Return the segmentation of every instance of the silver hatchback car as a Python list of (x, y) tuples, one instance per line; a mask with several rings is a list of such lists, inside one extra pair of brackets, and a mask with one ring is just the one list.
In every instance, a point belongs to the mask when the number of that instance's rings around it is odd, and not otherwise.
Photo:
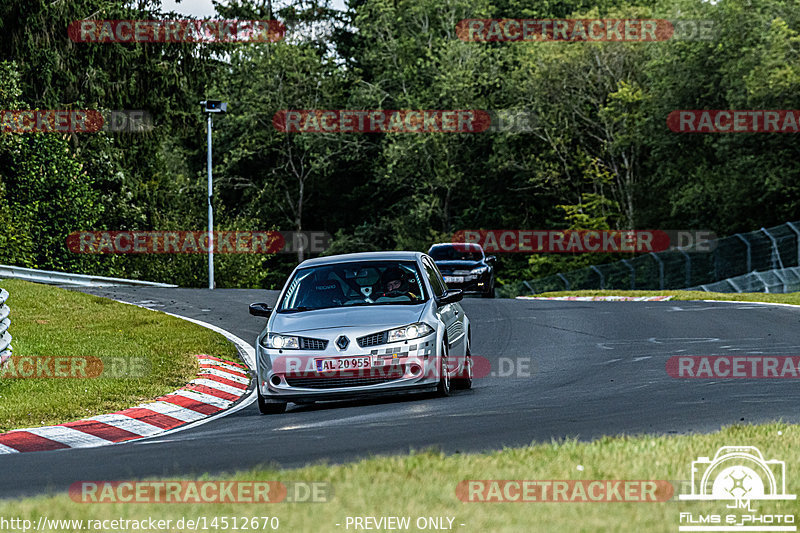
[(284, 286), (274, 310), (264, 303), (250, 304), (250, 314), (269, 318), (266, 326), (257, 339), (256, 350), (258, 405), (262, 414), (284, 413), (288, 401), (299, 404), (412, 392), (436, 392), (441, 396), (449, 396), (451, 388), (470, 388), (472, 383), (471, 341), (470, 322), (459, 302), (463, 296), (461, 290), (449, 290), (431, 257), (419, 252), (370, 252), (309, 259), (297, 266)]

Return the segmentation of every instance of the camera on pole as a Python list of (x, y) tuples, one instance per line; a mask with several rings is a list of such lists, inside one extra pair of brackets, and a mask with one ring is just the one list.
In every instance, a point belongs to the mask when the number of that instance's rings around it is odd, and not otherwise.
[(223, 114), (227, 112), (227, 103), (219, 100), (206, 100), (200, 102), (203, 111), (207, 116), (207, 162), (208, 184), (208, 251), (209, 249), (208, 265), (209, 289), (215, 289), (214, 276), (214, 271), (213, 250), (214, 246), (213, 231), (213, 213), (212, 198), (213, 194), (212, 175), (212, 131), (213, 123), (212, 116), (216, 113), (221, 113)]
[(203, 112), (208, 113), (227, 113), (227, 103), (219, 100), (207, 100), (199, 102), (203, 107)]

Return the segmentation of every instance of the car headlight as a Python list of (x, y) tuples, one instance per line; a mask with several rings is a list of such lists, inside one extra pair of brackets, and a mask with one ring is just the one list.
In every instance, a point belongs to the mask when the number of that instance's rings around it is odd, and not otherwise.
[(295, 336), (286, 336), (272, 333), (268, 333), (264, 338), (263, 336), (261, 343), (264, 348), (284, 349), (299, 349), (299, 339)]
[(480, 275), (488, 271), (488, 266), (481, 266), (471, 270), (471, 274), (478, 275)]
[(394, 329), (388, 331), (388, 336), (387, 343), (395, 342), (405, 340), (409, 340), (426, 336), (434, 332), (434, 329), (426, 323), (417, 323)]

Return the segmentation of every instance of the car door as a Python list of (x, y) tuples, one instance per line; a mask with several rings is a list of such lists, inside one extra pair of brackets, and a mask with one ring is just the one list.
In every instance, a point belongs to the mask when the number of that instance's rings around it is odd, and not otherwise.
[[(448, 347), (450, 356), (449, 363), (450, 371), (455, 370), (458, 366), (458, 357), (464, 357), (466, 349), (466, 339), (464, 323), (464, 311), (459, 303), (452, 304), (446, 304), (438, 308), (437, 312), (447, 331)], [(435, 297), (440, 297), (446, 291), (446, 285), (441, 274), (438, 269), (430, 258), (424, 256), (423, 264)]]

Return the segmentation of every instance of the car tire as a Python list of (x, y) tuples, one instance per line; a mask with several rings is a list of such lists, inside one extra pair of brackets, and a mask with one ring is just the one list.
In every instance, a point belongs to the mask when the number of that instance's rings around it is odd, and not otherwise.
[(275, 414), (280, 414), (285, 412), (287, 407), (287, 402), (275, 403), (269, 403), (265, 401), (259, 390), (257, 390), (259, 411), (264, 415)]
[(469, 341), (467, 341), (467, 346), (465, 358), (465, 366), (462, 370), (458, 378), (454, 378), (452, 381), (452, 385), (454, 389), (466, 390), (472, 388), (473, 370), (471, 356), (471, 350)]
[(437, 383), (436, 395), (440, 397), (446, 397), (450, 395), (451, 389), (451, 383), (449, 373), (447, 370), (448, 366), (448, 354), (446, 340), (441, 347), (442, 351), (439, 360), (440, 361), (439, 366), (440, 378), (438, 384)]
[(491, 286), (488, 292), (482, 293), (482, 297), (485, 298), (495, 298), (495, 289), (494, 282), (492, 282)]

